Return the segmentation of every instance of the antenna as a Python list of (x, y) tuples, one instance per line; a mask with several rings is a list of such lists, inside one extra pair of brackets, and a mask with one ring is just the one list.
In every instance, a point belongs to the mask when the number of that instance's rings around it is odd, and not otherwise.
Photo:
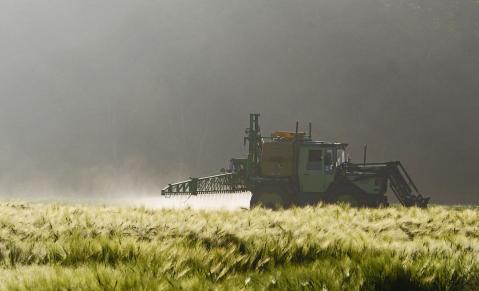
[(309, 137), (310, 141), (312, 137), (312, 124), (313, 123), (309, 122)]
[(366, 165), (367, 153), (367, 144), (365, 144), (364, 147), (364, 153), (363, 160), (363, 164)]
[(295, 135), (295, 139), (297, 139), (298, 135), (299, 125), (299, 121), (296, 122)]

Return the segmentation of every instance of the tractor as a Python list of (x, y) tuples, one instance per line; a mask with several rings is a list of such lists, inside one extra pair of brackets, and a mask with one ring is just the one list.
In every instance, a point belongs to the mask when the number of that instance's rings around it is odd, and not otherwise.
[(415, 206), (426, 208), (430, 198), (423, 197), (400, 161), (380, 163), (366, 163), (366, 146), (364, 152), (364, 163), (351, 163), (346, 151), (348, 144), (337, 142), (329, 142), (312, 139), (310, 122), (308, 134), (299, 131), (297, 121), (295, 131), (277, 131), (268, 136), (262, 136), (259, 124), (259, 114), (250, 114), (249, 124), (243, 144), (248, 145), (248, 156), (244, 158), (232, 158), (227, 169), (222, 169), (221, 174), (199, 178), (191, 178), (185, 181), (167, 185), (162, 191), (162, 195), (168, 197), (178, 195), (201, 195), (225, 193), (251, 192), (250, 207), (261, 206), (272, 209), (311, 205), (321, 202), (326, 203), (346, 203), (356, 207), (385, 207), (389, 205), (386, 193), (389, 187), (400, 203), (407, 207)]

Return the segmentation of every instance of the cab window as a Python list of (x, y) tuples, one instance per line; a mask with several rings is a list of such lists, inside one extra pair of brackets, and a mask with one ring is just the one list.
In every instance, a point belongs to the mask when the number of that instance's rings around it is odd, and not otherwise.
[(308, 155), (307, 170), (321, 170), (322, 168), (322, 150), (309, 150)]
[(338, 166), (344, 163), (345, 161), (346, 163), (345, 154), (345, 150), (343, 149), (338, 149), (337, 151), (337, 155), (336, 166)]
[(332, 149), (328, 149), (325, 151), (324, 158), (324, 171), (327, 173), (332, 173), (333, 171), (333, 151)]

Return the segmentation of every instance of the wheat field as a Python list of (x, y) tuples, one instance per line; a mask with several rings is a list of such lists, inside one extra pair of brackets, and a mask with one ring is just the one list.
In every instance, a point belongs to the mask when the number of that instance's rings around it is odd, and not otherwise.
[(156, 210), (140, 207), (14, 202), (0, 202), (0, 289), (7, 290), (271, 290), (479, 290), (479, 208), (434, 206), (427, 209), (395, 207), (380, 209), (358, 209), (343, 205), (318, 206), (275, 211), (261, 209), (228, 211), (224, 210), (162, 209)]

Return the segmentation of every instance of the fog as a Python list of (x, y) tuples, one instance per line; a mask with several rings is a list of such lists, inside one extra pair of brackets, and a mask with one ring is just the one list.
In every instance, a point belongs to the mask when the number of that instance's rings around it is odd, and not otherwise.
[(479, 122), (479, 2), (475, 0), (338, 0), (301, 1), (271, 0), (245, 1), (186, 1), (182, 0), (160, 1), (69, 1), (61, 0), (37, 1), (1, 0), (0, 6), (0, 191), (3, 198), (34, 197), (40, 199), (51, 197), (107, 198), (121, 196), (158, 195), (164, 184), (189, 177), (217, 173), (231, 157), (242, 157), (245, 153), (242, 140), (250, 112), (260, 112), (263, 134), (280, 129), (293, 129), (296, 121), (313, 123), (313, 134), (317, 139), (347, 142), (353, 161), (362, 161), (362, 146), (368, 143), (368, 161), (401, 160), (423, 193), (432, 197), (432, 203), (459, 204), (478, 204)]

